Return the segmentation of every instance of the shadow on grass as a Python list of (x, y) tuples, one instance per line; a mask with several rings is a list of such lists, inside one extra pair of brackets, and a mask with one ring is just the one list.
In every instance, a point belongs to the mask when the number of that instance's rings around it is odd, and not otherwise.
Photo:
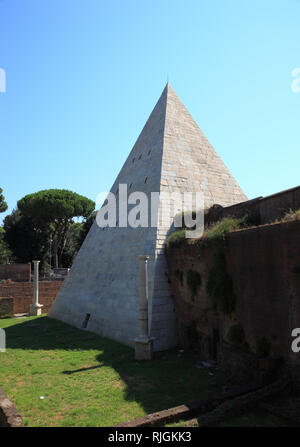
[(7, 349), (40, 350), (58, 351), (59, 353), (66, 351), (95, 351), (94, 364), (72, 370), (66, 370), (62, 368), (61, 375), (70, 376), (84, 375), (90, 371), (109, 366), (116, 371), (126, 386), (124, 397), (127, 401), (134, 401), (139, 403), (147, 414), (192, 401), (202, 397), (207, 397), (212, 390), (211, 379), (206, 371), (195, 369), (195, 360), (192, 356), (187, 354), (179, 357), (176, 350), (160, 353), (156, 353), (153, 361), (135, 362), (133, 349), (120, 343), (87, 331), (76, 328), (56, 320), (44, 316), (35, 319), (14, 320), (15, 324), (9, 326), (9, 319), (1, 326), (5, 329)]
[(96, 365), (98, 366), (93, 366), (85, 368), (81, 368), (76, 370), (67, 370), (61, 372), (64, 374), (68, 374), (68, 375), (80, 372), (84, 372), (85, 371), (97, 369), (102, 367), (105, 365)]

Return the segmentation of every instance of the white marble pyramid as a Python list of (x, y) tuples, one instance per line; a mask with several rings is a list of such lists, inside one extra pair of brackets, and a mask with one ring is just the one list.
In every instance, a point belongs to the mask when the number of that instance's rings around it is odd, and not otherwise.
[[(121, 228), (117, 227), (100, 228), (95, 220), (74, 262), (68, 277), (65, 281), (52, 306), (49, 316), (66, 322), (77, 327), (81, 327), (86, 315), (90, 315), (87, 329), (132, 346), (139, 331), (138, 256), (146, 254), (150, 256), (149, 265), (149, 335), (154, 338), (154, 351), (164, 350), (176, 346), (176, 324), (171, 293), (167, 278), (167, 271), (164, 253), (164, 244), (170, 225), (159, 221), (156, 227)], [(201, 191), (204, 197), (205, 207), (215, 204), (228, 206), (248, 199), (171, 87), (167, 84), (110, 191), (118, 196), (120, 184), (127, 184), (128, 194), (134, 191), (143, 191), (150, 198), (150, 192)]]

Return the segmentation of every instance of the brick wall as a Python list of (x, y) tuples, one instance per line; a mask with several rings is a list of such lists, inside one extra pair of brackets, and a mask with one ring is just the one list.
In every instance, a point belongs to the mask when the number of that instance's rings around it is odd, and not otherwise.
[(29, 263), (27, 264), (10, 264), (0, 265), (0, 280), (6, 279), (4, 280), (10, 279), (13, 281), (30, 281), (31, 269), (31, 264)]
[(285, 214), (291, 210), (295, 210), (300, 208), (300, 186), (265, 197), (260, 197), (224, 208), (217, 206), (213, 207), (205, 217), (205, 223), (208, 224), (215, 222), (225, 217), (242, 217), (246, 214), (250, 214), (255, 217), (257, 224), (264, 224), (275, 221), (277, 219), (281, 219)]
[(1, 297), (0, 300), (0, 317), (11, 315), (12, 317), (13, 313), (13, 298), (7, 298)]
[[(206, 292), (206, 283), (213, 261), (215, 249), (212, 245), (203, 247), (198, 243), (186, 240), (178, 247), (170, 247), (167, 251), (167, 259), (181, 345), (189, 345), (194, 336), (198, 348), (206, 358), (222, 358), (224, 341), (231, 325), (238, 324), (242, 326), (251, 352), (255, 352), (257, 344), (264, 337), (271, 345), (270, 357), (284, 359), (286, 363), (296, 368), (300, 368), (300, 354), (293, 353), (291, 349), (291, 330), (300, 326), (300, 221), (269, 225), (233, 232), (228, 235), (228, 244), (225, 250), (226, 266), (227, 271), (232, 280), (236, 303), (234, 312), (229, 316), (213, 309), (212, 302)], [(187, 284), (187, 273), (190, 269), (200, 273), (202, 281), (194, 297)]]
[[(29, 308), (33, 301), (33, 282), (17, 282), (19, 283), (4, 284), (0, 284), (0, 297), (10, 297), (14, 298), (13, 307), (13, 313), (29, 313)], [(62, 281), (40, 281), (39, 284), (39, 303), (43, 305), (42, 312), (46, 314), (49, 310), (60, 288), (63, 283)]]

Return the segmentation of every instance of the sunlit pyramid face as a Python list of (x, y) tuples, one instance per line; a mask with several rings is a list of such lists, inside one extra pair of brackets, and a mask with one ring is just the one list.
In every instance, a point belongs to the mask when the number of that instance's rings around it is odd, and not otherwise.
[[(88, 314), (88, 329), (108, 337), (132, 346), (139, 331), (138, 255), (149, 255), (148, 272), (149, 304), (149, 336), (154, 337), (154, 350), (164, 350), (175, 346), (177, 342), (175, 317), (171, 293), (167, 278), (167, 269), (164, 254), (164, 246), (167, 235), (173, 228), (172, 218), (163, 208), (171, 194), (199, 193), (203, 200), (203, 208), (216, 204), (228, 206), (248, 199), (169, 84), (167, 84), (113, 185), (111, 191), (116, 200), (116, 208), (115, 225), (102, 228), (96, 218), (75, 260), (70, 273), (52, 306), (49, 316), (81, 328)], [(130, 216), (130, 210), (135, 206), (133, 193), (143, 193), (147, 199), (148, 217), (148, 225), (140, 212)], [(127, 209), (120, 214), (120, 194), (126, 195)], [(136, 225), (137, 221), (143, 217), (143, 225)], [(158, 194), (159, 200), (155, 202), (153, 195)]]

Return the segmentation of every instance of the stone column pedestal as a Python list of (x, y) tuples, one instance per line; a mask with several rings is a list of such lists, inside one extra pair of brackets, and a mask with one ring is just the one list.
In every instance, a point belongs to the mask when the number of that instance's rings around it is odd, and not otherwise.
[(31, 304), (30, 306), (30, 310), (29, 315), (32, 316), (38, 316), (42, 314), (42, 309), (43, 305), (41, 304)]

